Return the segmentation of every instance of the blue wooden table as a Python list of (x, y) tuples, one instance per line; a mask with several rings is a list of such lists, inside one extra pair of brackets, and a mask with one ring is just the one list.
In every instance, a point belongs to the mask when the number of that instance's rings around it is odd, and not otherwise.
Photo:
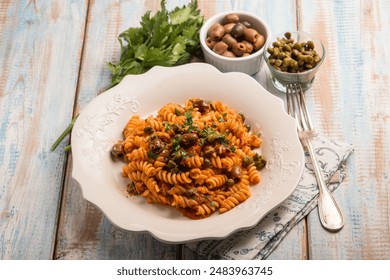
[[(50, 152), (50, 146), (75, 115), (89, 102), (110, 84), (110, 73), (105, 63), (118, 60), (120, 49), (117, 38), (121, 31), (139, 24), (140, 18), (147, 10), (157, 11), (160, 1), (76, 0), (31, 1), (27, 0), (1, 0), (0, 6), (0, 259), (193, 259), (198, 257), (183, 246), (163, 244), (147, 234), (134, 234), (113, 226), (97, 208), (83, 199), (80, 188), (71, 177), (72, 156), (62, 150), (68, 141), (64, 141), (55, 152)], [(199, 0), (198, 4), (205, 18), (226, 10), (246, 10), (258, 14), (268, 22), (274, 34), (296, 29), (312, 32), (323, 40), (327, 53), (326, 59), (308, 95), (309, 108), (318, 131), (340, 141), (354, 144), (355, 149), (347, 164), (347, 177), (335, 193), (346, 218), (345, 228), (339, 233), (329, 233), (321, 227), (316, 210), (295, 226), (268, 259), (390, 259), (390, 49), (390, 0), (363, 1), (293, 0), (230, 1), (224, 0), (207, 1)], [(167, 3), (169, 9), (189, 1), (172, 0)], [(260, 82), (272, 92), (269, 82), (263, 77), (258, 77)]]

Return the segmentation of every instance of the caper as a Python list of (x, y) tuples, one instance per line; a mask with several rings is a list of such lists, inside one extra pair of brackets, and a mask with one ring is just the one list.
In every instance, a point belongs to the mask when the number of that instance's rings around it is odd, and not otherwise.
[(228, 187), (230, 187), (234, 185), (234, 180), (233, 179), (229, 179), (225, 182), (225, 186)]
[(273, 44), (273, 46), (278, 48), (282, 46), (282, 43), (280, 41), (276, 41), (274, 42), (273, 42), (272, 46)]
[(211, 144), (214, 143), (215, 139), (216, 141), (216, 134), (212, 133), (208, 135), (207, 138), (207, 142)]
[(315, 49), (314, 48), (314, 42), (310, 40), (307, 42), (307, 47), (311, 50)]
[(276, 67), (277, 66), (281, 66), (282, 64), (282, 60), (280, 59), (276, 59), (275, 62)]
[(185, 154), (184, 155), (182, 150), (180, 150), (172, 154), (172, 160), (176, 162), (178, 162), (182, 159)]
[(237, 22), (239, 23), (236, 23), (232, 29), (231, 33), (233, 37), (238, 38), (244, 35), (246, 29), (245, 25), (241, 24), (243, 23)]
[(282, 67), (286, 67), (290, 66), (292, 59), (288, 57), (286, 57), (283, 59), (282, 66)]
[(211, 166), (211, 161), (209, 159), (205, 158), (203, 162), (203, 166), (206, 167), (206, 168)]
[(303, 72), (313, 68), (321, 61), (321, 58), (314, 49), (314, 42), (310, 40), (306, 42), (294, 42), (290, 32), (285, 32), (285, 38), (279, 38), (274, 42), (272, 43), (272, 47), (268, 48), (267, 50), (270, 55), (268, 59), (269, 63), (276, 69), (285, 72), (295, 73), (299, 72)]
[(166, 166), (169, 170), (170, 170), (176, 167), (177, 165), (173, 160), (169, 160)]
[(311, 64), (307, 64), (309, 63), (305, 64), (305, 68), (308, 69), (312, 69), (313, 67), (313, 65)]
[(290, 46), (286, 44), (287, 45), (283, 45), (282, 49), (285, 51), (287, 51), (291, 52), (291, 47)]
[(285, 52), (280, 52), (278, 56), (278, 58), (282, 60), (287, 56)]
[(302, 47), (301, 44), (297, 43), (295, 43), (293, 47), (295, 49), (299, 51), (300, 53), (302, 51)]
[(255, 162), (256, 169), (259, 170), (263, 169), (266, 165), (267, 161), (266, 160), (263, 156), (259, 156), (261, 157), (256, 161)]
[(243, 157), (243, 164), (244, 166), (248, 166), (252, 163), (254, 162), (252, 157), (248, 156), (244, 156), (246, 157)]

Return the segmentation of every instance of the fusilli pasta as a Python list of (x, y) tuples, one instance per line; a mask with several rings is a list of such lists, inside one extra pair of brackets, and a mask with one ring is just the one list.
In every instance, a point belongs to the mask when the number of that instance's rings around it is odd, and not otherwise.
[(123, 138), (116, 143), (113, 148), (115, 156), (122, 156), (126, 164), (122, 170), (122, 175), (131, 179), (126, 191), (131, 195), (138, 195), (147, 198), (148, 203), (157, 203), (177, 208), (186, 216), (193, 219), (205, 218), (217, 211), (222, 214), (248, 199), (251, 194), (249, 186), (260, 183), (260, 175), (258, 171), (265, 166), (265, 158), (253, 150), (260, 147), (262, 140), (259, 135), (253, 133), (245, 123), (245, 117), (220, 101), (211, 102), (194, 98), (186, 101), (184, 106), (170, 103), (160, 108), (156, 117), (150, 116), (143, 120), (137, 115), (132, 116), (123, 131)]

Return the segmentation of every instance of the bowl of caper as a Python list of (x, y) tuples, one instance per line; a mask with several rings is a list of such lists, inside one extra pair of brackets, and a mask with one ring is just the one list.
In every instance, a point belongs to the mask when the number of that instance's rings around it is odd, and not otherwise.
[(263, 52), (266, 44), (271, 36), (270, 28), (266, 22), (258, 16), (252, 13), (244, 11), (226, 11), (215, 15), (211, 17), (205, 22), (200, 31), (200, 42), (204, 57), (206, 62), (213, 65), (222, 72), (242, 72), (250, 75), (254, 75), (260, 70), (263, 57)]
[(301, 85), (304, 90), (308, 89), (313, 82), (316, 74), (325, 58), (325, 49), (321, 40), (308, 33), (300, 31), (296, 31), (292, 32), (287, 32), (277, 35), (266, 44), (263, 54), (270, 71), (270, 77), (273, 84), (279, 91), (285, 91), (288, 84), (296, 83)]

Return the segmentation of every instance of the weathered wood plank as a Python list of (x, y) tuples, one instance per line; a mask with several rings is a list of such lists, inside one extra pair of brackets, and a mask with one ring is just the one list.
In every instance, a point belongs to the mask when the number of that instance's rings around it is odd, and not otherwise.
[(308, 96), (313, 119), (319, 131), (336, 139), (355, 144), (356, 150), (348, 162), (348, 178), (335, 193), (345, 214), (346, 224), (341, 233), (333, 234), (324, 231), (319, 224), (317, 212), (313, 212), (309, 218), (309, 227), (310, 259), (390, 259), (390, 180), (388, 171), (390, 166), (390, 134), (390, 96), (389, 92), (390, 58), (388, 47), (390, 43), (390, 19), (388, 13), (390, 6), (389, 1), (312, 1), (302, 0), (302, 29), (316, 34), (326, 43), (327, 57)]
[[(70, 163), (68, 167), (58, 234), (58, 242), (54, 258), (67, 259), (175, 259), (177, 254), (177, 246), (164, 244), (146, 234), (131, 233), (118, 228), (110, 223), (106, 217), (94, 206), (84, 200), (79, 187), (75, 181), (70, 178), (72, 167)], [(107, 66), (107, 61), (115, 61), (119, 58), (120, 47), (117, 38), (120, 33), (131, 26), (139, 26), (139, 21), (146, 10), (156, 11), (160, 6), (160, 1), (122, 1), (108, 0), (90, 3), (85, 45), (83, 53), (77, 102), (76, 114), (81, 109), (97, 95), (106, 89), (110, 83), (111, 76)]]
[(1, 1), (0, 6), (0, 137), (0, 259), (52, 259), (57, 221), (57, 215), (66, 159), (65, 154), (59, 151), (50, 154), (50, 147), (61, 131), (61, 127), (67, 123), (71, 117), (78, 74), (86, 11), (86, 1)]

